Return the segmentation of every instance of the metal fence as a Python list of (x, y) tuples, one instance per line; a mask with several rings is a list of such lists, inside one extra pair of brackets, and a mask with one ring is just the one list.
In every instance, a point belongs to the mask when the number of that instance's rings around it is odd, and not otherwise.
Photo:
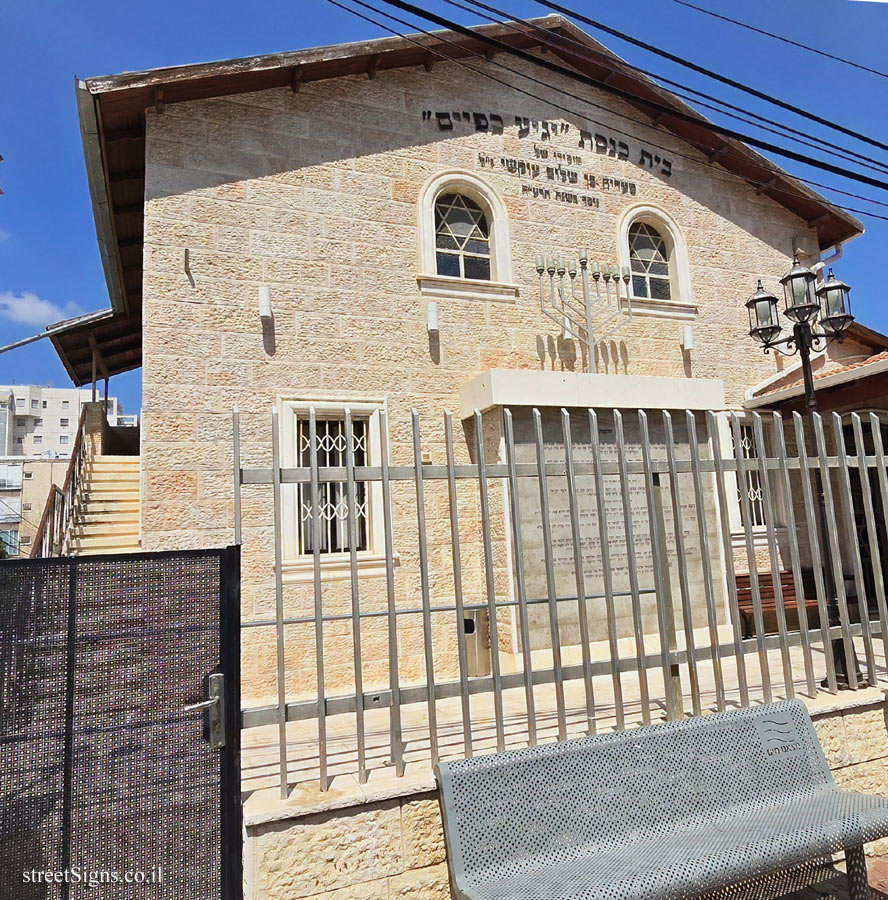
[[(444, 414), (441, 464), (430, 463), (418, 413), (398, 432), (403, 463), (392, 462), (386, 413), (379, 411), (377, 458), (356, 466), (354, 446), (346, 439), (339, 466), (319, 466), (318, 413), (307, 413), (307, 465), (283, 467), (277, 410), (271, 414), (272, 466), (242, 467), (238, 411), (234, 412), (236, 542), (241, 542), (243, 490), (249, 486), (270, 486), (274, 511), (274, 617), (246, 620), (242, 626), (274, 634), (277, 703), (243, 709), (243, 727), (277, 727), (276, 778), (284, 796), (293, 780), (293, 729), (308, 724), (321, 790), (327, 790), (332, 770), (329, 727), (336, 723), (336, 772), (354, 771), (363, 783), (373, 765), (391, 765), (400, 776), (409, 762), (434, 763), (443, 755), (468, 755), (735, 706), (885, 682), (888, 639), (883, 553), (888, 507), (888, 473), (882, 423), (876, 414), (810, 418), (810, 431), (801, 417), (630, 410), (508, 410), (476, 414), (463, 425), (467, 439), (454, 441), (452, 417)], [(312, 528), (308, 614), (287, 615), (283, 526), (290, 484), (301, 486), (301, 507)], [(330, 608), (320, 533), (324, 485), (339, 485), (338, 515), (344, 517), (349, 608)], [(369, 600), (357, 536), (360, 484), (380, 524), (384, 587)], [(343, 646), (329, 647), (324, 638), (344, 622), (350, 630), (351, 682), (347, 689), (329, 690), (328, 669)], [(383, 684), (364, 685), (367, 657), (362, 642), (369, 626), (386, 628), (387, 648)], [(308, 653), (309, 696), (288, 695), (288, 649), (296, 627)], [(399, 667), (408, 624), (419, 621), (424, 671), (408, 678)], [(416, 560), (418, 590), (403, 603), (397, 554)], [(440, 628), (452, 634), (453, 675), (441, 679)], [(444, 515), (449, 525), (429, 542), (430, 521)], [(465, 588), (470, 569), (480, 577), (480, 590)], [(413, 544), (405, 548), (403, 524), (409, 519)], [(343, 434), (352, 435), (352, 415), (345, 410)], [(744, 609), (752, 622), (751, 635), (744, 633)]]

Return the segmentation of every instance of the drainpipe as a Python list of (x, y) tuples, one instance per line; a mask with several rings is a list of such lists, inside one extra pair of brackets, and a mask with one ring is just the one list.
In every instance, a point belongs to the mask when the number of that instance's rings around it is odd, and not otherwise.
[(831, 264), (835, 261), (842, 258), (843, 254), (843, 244), (840, 242), (834, 246), (833, 251), (829, 256), (822, 258), (811, 267), (820, 280), (822, 280), (822, 271), (824, 267)]

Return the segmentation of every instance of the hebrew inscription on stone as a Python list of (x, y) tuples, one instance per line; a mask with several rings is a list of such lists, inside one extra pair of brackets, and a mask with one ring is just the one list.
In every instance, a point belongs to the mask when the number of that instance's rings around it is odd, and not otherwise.
[[(623, 484), (618, 474), (603, 475), (604, 545), (602, 541), (594, 474), (581, 474), (575, 482), (590, 640), (607, 640), (607, 602), (605, 596), (605, 563), (611, 578), (613, 612), (618, 638), (634, 634), (630, 571), (630, 549), (625, 524)], [(567, 478), (558, 474), (547, 476), (552, 565), (557, 596), (571, 598), (558, 603), (560, 640), (564, 646), (580, 643), (574, 553)], [(658, 590), (651, 532), (651, 521), (644, 475), (629, 473), (624, 491), (631, 518), (641, 617), (647, 635), (658, 631), (657, 602), (666, 602), (666, 590)], [(546, 555), (538, 478), (522, 476), (519, 480), (519, 509), (527, 599), (547, 599)], [(703, 572), (702, 545), (692, 474), (683, 472), (677, 476), (679, 498), (678, 521), (683, 539), (687, 572), (687, 594), (695, 628), (707, 625)], [(715, 491), (711, 475), (703, 475), (705, 511), (702, 517), (714, 576), (713, 596), (719, 622), (726, 621)], [(670, 478), (663, 474), (661, 490), (672, 613), (678, 631), (682, 628), (682, 594), (677, 562), (677, 544)], [(530, 410), (513, 410), (517, 463), (537, 465), (537, 449)], [(544, 452), (546, 463), (565, 464), (560, 410), (543, 411)], [(571, 415), (574, 464), (591, 465), (594, 459), (587, 411), (577, 411)], [(532, 650), (551, 646), (548, 605), (542, 602), (528, 607)], [(602, 463), (616, 463), (618, 459), (613, 413), (600, 410), (598, 417)], [(642, 461), (639, 424), (635, 411), (623, 415), (627, 461)], [(649, 418), (652, 458), (666, 459), (662, 413), (650, 411)], [(689, 460), (688, 438), (683, 410), (673, 414), (677, 460)], [(704, 421), (698, 416), (697, 425), (700, 457), (709, 455)]]

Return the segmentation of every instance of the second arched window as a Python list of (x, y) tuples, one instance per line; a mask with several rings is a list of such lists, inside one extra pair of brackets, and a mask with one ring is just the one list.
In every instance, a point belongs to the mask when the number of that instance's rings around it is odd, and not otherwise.
[(672, 298), (669, 248), (663, 236), (655, 227), (645, 222), (635, 222), (629, 227), (628, 236), (633, 296), (658, 300), (668, 300)]
[(438, 197), (435, 204), (435, 227), (437, 274), (468, 279), (491, 280), (491, 260), (490, 233), (488, 217), (478, 204), (464, 194), (448, 193)]

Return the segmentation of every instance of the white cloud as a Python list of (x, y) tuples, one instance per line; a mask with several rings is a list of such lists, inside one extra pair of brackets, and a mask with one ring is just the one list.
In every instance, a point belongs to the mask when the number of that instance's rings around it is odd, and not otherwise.
[(42, 327), (80, 314), (82, 310), (74, 303), (70, 302), (62, 306), (41, 298), (35, 293), (26, 291), (20, 294), (8, 291), (0, 293), (0, 317), (21, 324), (34, 325)]
[(11, 233), (1, 228), (0, 229), (0, 242), (3, 242), (11, 237)]

